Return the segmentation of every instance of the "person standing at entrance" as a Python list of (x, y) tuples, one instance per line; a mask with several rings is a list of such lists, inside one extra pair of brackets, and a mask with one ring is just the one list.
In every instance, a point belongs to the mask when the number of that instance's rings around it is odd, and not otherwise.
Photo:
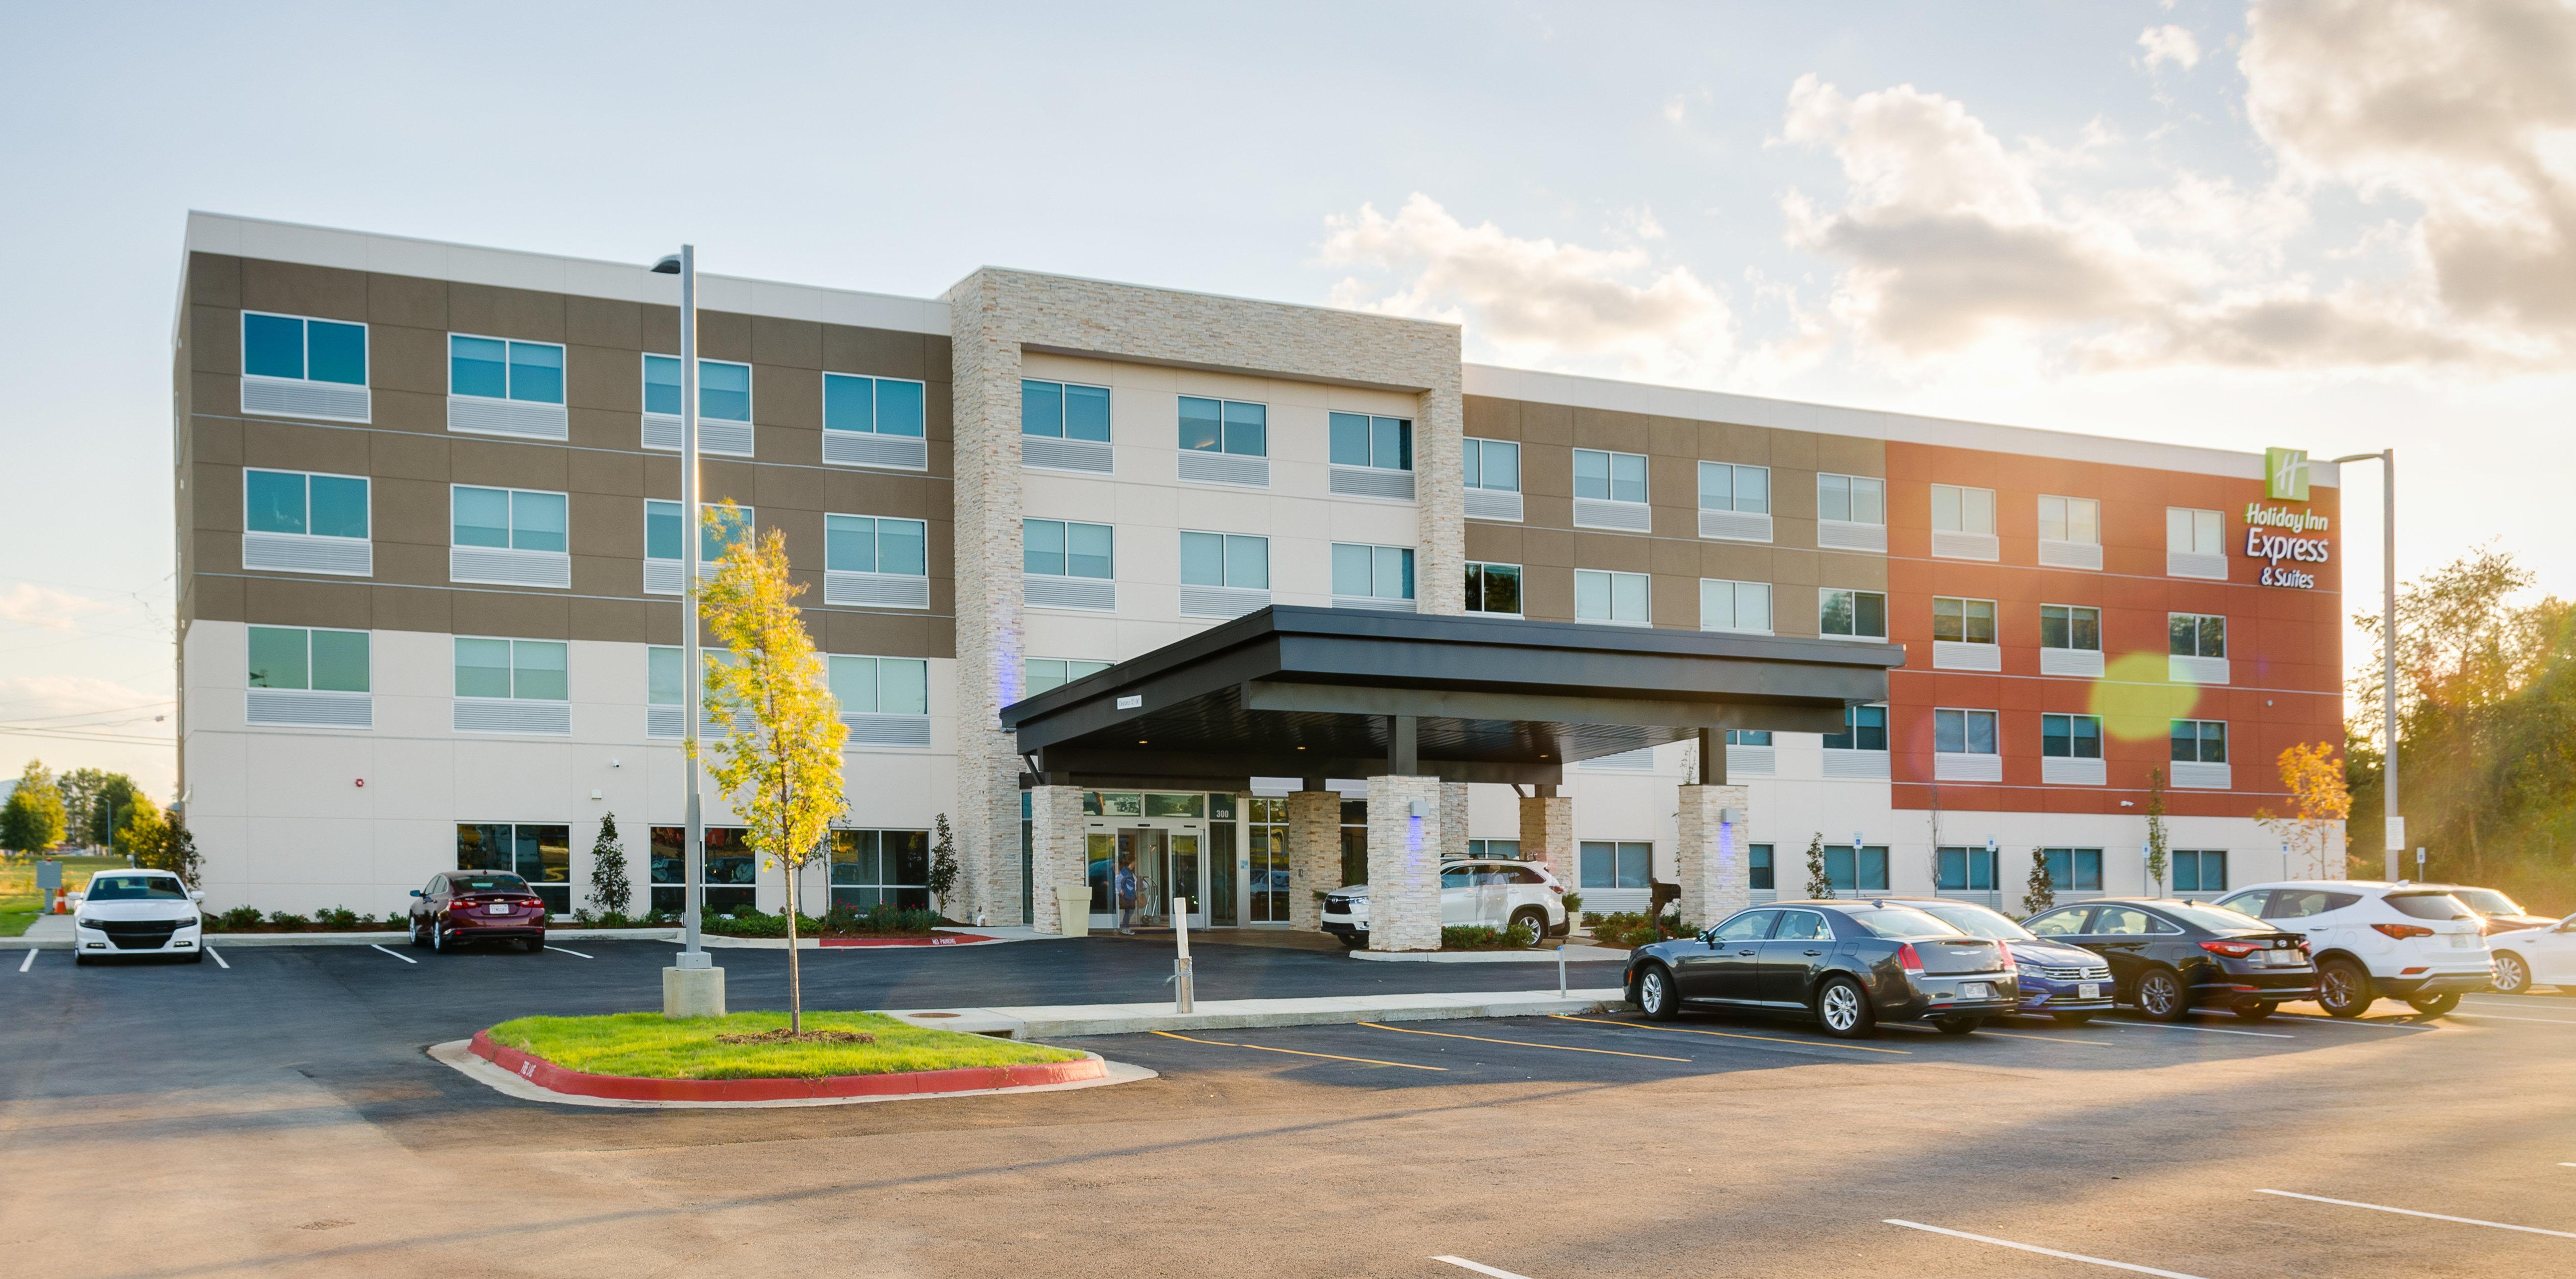
[(1113, 883), (1119, 921), (1118, 931), (1123, 935), (1132, 935), (1134, 931), (1138, 882), (1132, 853), (1120, 858)]

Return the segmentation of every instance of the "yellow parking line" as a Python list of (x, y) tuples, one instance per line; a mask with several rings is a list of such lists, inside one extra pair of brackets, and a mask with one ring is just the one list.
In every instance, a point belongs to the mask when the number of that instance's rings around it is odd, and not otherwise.
[(1248, 1049), (1350, 1062), (1441, 1072), (1445, 1072), (1448, 1068), (1442, 1067), (1336, 1055), (1257, 1045), (1212, 1041), (1156, 1030), (1148, 1033), (1183, 1041), (1224, 1047)]
[(1515, 1041), (1453, 1033), (1404, 1028), (1376, 1023), (1358, 1023), (1365, 1027), (1402, 1033), (1453, 1038), (1513, 1046), (1537, 1047), (1558, 1050), (1688, 1063), (1691, 1059), (1657, 1055), (1542, 1043), (1531, 1041)]
[(1911, 1055), (1911, 1051), (1828, 1041), (1801, 1040), (1690, 1028), (1663, 1026), (1644, 1023), (1553, 1014), (1556, 1019), (1614, 1026), (1630, 1029), (1694, 1034), (1786, 1044), (1809, 1047), (1820, 1047), (1896, 1055)]

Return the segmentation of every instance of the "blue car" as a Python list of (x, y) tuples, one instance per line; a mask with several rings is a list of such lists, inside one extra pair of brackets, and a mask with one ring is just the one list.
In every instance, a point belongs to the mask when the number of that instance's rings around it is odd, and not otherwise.
[(1906, 904), (1931, 915), (1970, 935), (2007, 942), (2016, 965), (2020, 1013), (2049, 1015), (2066, 1025), (2079, 1025), (2113, 1008), (2114, 982), (2106, 960), (2096, 952), (2042, 938), (2005, 915), (1981, 905), (1952, 899), (1909, 899)]

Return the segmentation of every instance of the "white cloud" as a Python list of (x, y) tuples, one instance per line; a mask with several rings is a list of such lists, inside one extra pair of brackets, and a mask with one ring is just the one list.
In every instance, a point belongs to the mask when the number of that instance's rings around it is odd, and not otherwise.
[(51, 630), (69, 632), (77, 629), (83, 615), (111, 610), (118, 605), (39, 584), (20, 582), (0, 588), (0, 621)]
[[(0, 721), (18, 723), (89, 716), (95, 713), (145, 707), (132, 713), (147, 721), (152, 714), (167, 714), (168, 706), (151, 705), (168, 694), (146, 692), (112, 680), (69, 674), (0, 676)], [(159, 731), (148, 726), (120, 726), (111, 731), (123, 733), (143, 733)]]
[(2144, 52), (2143, 63), (2150, 70), (2165, 62), (2171, 62), (2187, 71), (2195, 67), (2202, 56), (2198, 42), (2189, 30), (2173, 24), (2143, 30), (2137, 40)]

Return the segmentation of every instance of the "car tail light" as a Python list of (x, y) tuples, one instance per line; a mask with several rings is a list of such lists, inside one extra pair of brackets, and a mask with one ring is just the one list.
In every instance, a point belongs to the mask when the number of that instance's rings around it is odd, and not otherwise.
[(2017, 972), (2017, 962), (2008, 941), (1998, 939), (1996, 943), (2000, 956), (2000, 965), (2003, 970)]
[(2433, 929), (2419, 925), (2376, 923), (2370, 927), (2390, 938), (2402, 940), (2433, 935)]
[(522, 907), (543, 908), (542, 898), (528, 897), (526, 898), (514, 899), (514, 904)]
[(1926, 970), (1917, 949), (1910, 943), (1901, 943), (1897, 955), (1897, 959), (1902, 969), (1910, 975), (1922, 975)]
[(2230, 958), (2241, 959), (2249, 957), (2264, 947), (2256, 943), (2241, 941), (2206, 941), (2199, 943), (2200, 949)]

